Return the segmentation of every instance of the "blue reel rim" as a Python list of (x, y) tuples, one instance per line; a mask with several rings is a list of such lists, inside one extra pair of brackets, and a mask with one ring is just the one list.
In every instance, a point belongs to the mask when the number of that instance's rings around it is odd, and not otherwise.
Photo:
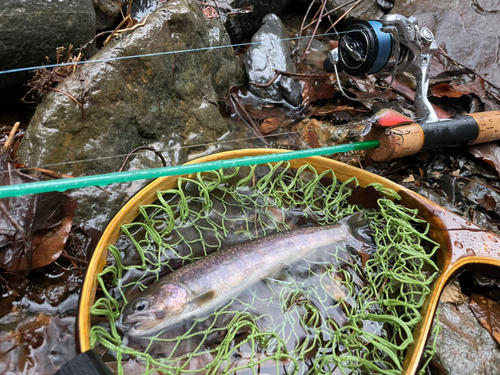
[(368, 21), (374, 31), (377, 38), (378, 46), (377, 56), (373, 65), (367, 74), (371, 74), (376, 73), (382, 70), (388, 62), (392, 52), (392, 35), (388, 33), (381, 31), (382, 23), (378, 21)]

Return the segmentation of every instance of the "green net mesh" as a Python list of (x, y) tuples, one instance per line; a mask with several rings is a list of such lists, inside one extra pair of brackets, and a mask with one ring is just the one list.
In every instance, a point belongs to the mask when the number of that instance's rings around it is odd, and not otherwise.
[[(102, 294), (92, 308), (91, 348), (97, 347), (114, 357), (117, 373), (124, 373), (132, 361), (143, 373), (182, 374), (354, 374), (368, 373), (401, 374), (406, 349), (413, 343), (412, 332), (421, 318), (419, 311), (439, 270), (432, 259), (438, 245), (427, 237), (428, 225), (416, 217), (416, 212), (393, 202), (399, 198), (396, 193), (377, 184), (372, 185), (388, 198), (378, 200), (378, 210), (369, 210), (347, 203), (353, 187), (358, 184), (355, 178), (340, 183), (331, 169), (322, 173), (307, 165), (294, 171), (287, 162), (274, 165), (256, 166), (199, 174), (193, 179), (179, 178), (177, 189), (157, 192), (157, 202), (140, 207), (141, 216), (136, 222), (122, 226), (123, 235), (115, 246), (110, 246), (108, 266), (97, 276)], [(262, 281), (209, 314), (152, 337), (135, 340), (125, 339), (115, 325), (128, 298), (165, 274), (230, 244), (304, 226), (332, 224), (361, 210), (376, 250), (368, 256), (349, 245), (329, 249), (323, 264), (300, 262), (293, 266), (292, 278), (285, 283), (277, 281)], [(435, 339), (425, 350), (429, 361), (435, 350)]]

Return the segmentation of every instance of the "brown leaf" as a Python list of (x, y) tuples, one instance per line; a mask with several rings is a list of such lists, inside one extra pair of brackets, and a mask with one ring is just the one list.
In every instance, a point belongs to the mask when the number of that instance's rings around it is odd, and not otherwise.
[(467, 88), (467, 86), (463, 85), (457, 85), (445, 83), (441, 83), (436, 85), (432, 87), (431, 92), (433, 96), (440, 98), (444, 97), (451, 98), (458, 98), (472, 93), (471, 89)]
[(414, 176), (412, 175), (414, 174), (410, 174), (409, 177), (405, 178), (403, 181), (403, 182), (408, 183), (414, 182), (416, 181)]
[(458, 280), (455, 279), (455, 281), (448, 284), (445, 287), (440, 298), (440, 302), (449, 303), (459, 304), (463, 303), (467, 301), (467, 296), (462, 293)]
[[(396, 77), (392, 85), (392, 89), (400, 94), (404, 97), (413, 102), (415, 99), (415, 91), (411, 90), (408, 86), (398, 79)], [(447, 119), (451, 117), (448, 113), (441, 108), (433, 104), (432, 105), (436, 112), (438, 118), (443, 119)], [(388, 85), (391, 81), (391, 76), (383, 79)]]
[(378, 204), (378, 200), (382, 198), (382, 194), (378, 191), (372, 186), (369, 186), (365, 188), (358, 186), (353, 189), (348, 202), (350, 204), (358, 205), (362, 206), (367, 209), (377, 209), (379, 208)]
[(461, 97), (465, 95), (475, 94), (481, 99), (485, 98), (486, 91), (484, 83), (481, 79), (477, 78), (476, 79), (465, 84), (461, 85), (442, 83), (432, 87), (431, 91), (434, 96), (439, 97), (457, 98)]
[[(68, 195), (58, 192), (46, 193), (26, 196), (5, 198), (0, 199), (0, 268), (10, 272), (25, 272), (31, 270), (33, 265), (33, 248), (32, 243), (34, 235), (41, 231), (45, 233), (51, 230), (57, 231), (66, 216), (72, 217), (77, 204), (75, 200)], [(0, 185), (9, 185), (33, 182), (38, 180), (20, 172), (7, 162), (7, 152), (0, 156), (0, 170), (6, 171), (0, 174)]]
[(372, 254), (371, 252), (364, 251), (364, 249), (362, 248), (360, 249), (356, 249), (356, 251), (360, 257), (361, 259), (361, 266), (364, 268), (366, 264), (367, 261), (371, 258)]
[(267, 134), (277, 129), (285, 118), (284, 114), (283, 116), (275, 117), (269, 117), (264, 120), (259, 126), (259, 131), (263, 134)]
[(303, 99), (303, 104), (307, 106), (309, 104), (321, 99), (328, 99), (332, 98), (336, 91), (335, 87), (336, 79), (331, 73), (330, 75), (324, 77), (316, 78), (302, 78), (301, 80), (303, 84), (303, 91), (302, 95)]
[(500, 177), (500, 149), (496, 142), (487, 143), (473, 146), (470, 146), (469, 151), (476, 157), (488, 163), (493, 166), (496, 170)]
[(496, 341), (500, 344), (500, 304), (490, 299), (478, 294), (473, 294), (471, 297), (471, 301), (469, 306), (472, 311), (478, 320), (490, 333)]
[(8, 314), (12, 311), (13, 305), (13, 304), (16, 300), (18, 296), (14, 293), (9, 291), (5, 296), (4, 294), (0, 300), (0, 318)]
[(496, 202), (494, 198), (491, 194), (487, 194), (481, 199), (479, 199), (477, 200), (480, 205), (484, 208), (489, 211), (494, 211), (497, 206)]
[(65, 217), (60, 227), (56, 230), (50, 230), (44, 233), (37, 233), (33, 239), (33, 264), (32, 268), (34, 269), (43, 267), (52, 263), (59, 258), (64, 249), (67, 239), (72, 227), (72, 217)]

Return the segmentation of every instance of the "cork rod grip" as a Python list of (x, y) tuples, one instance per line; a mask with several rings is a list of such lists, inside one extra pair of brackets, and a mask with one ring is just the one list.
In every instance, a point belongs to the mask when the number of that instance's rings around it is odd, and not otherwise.
[(391, 160), (402, 157), (416, 154), (422, 149), (425, 139), (423, 130), (418, 124), (414, 123), (413, 124), (403, 125), (392, 128), (386, 132), (386, 129), (380, 128), (372, 128), (371, 132), (367, 135), (366, 140), (379, 140), (380, 144), (379, 148), (368, 150), (367, 156), (373, 160), (378, 162)]
[(491, 111), (489, 112), (484, 112), (469, 114), (468, 116), (472, 117), (477, 123), (479, 129), (479, 133), (477, 139), (471, 144), (477, 144), (500, 140), (500, 111)]

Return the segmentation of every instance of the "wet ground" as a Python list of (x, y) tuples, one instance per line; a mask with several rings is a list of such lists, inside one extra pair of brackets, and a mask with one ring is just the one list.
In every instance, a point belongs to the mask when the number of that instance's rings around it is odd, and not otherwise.
[[(0, 304), (0, 373), (51, 373), (75, 355), (75, 316), (86, 264), (92, 252), (87, 245), (74, 245), (88, 240), (84, 234), (75, 232), (77, 237), (65, 249), (68, 255), (84, 262), (79, 263), (67, 257), (37, 271), (16, 275), (11, 272), (2, 272), (2, 297)], [(220, 102), (220, 109), (228, 124), (229, 131), (209, 146), (189, 150), (189, 160), (213, 153), (242, 148), (269, 147), (292, 150), (358, 141), (364, 125), (361, 121), (382, 107), (390, 107), (411, 115), (413, 103), (402, 96), (397, 89), (391, 90), (382, 101), (368, 101), (365, 105), (348, 101), (337, 92), (329, 91), (328, 82), (323, 82), (324, 93), (299, 110), (285, 103), (261, 100), (248, 93), (245, 87), (234, 93), (236, 100), (244, 106), (249, 117), (236, 110), (232, 117), (230, 106)], [(333, 158), (359, 167), (398, 183), (491, 231), (500, 234), (500, 186), (498, 170), (500, 163), (498, 145), (494, 143), (483, 154), (483, 161), (473, 155), (469, 147), (435, 149), (390, 162), (376, 163), (366, 159), (363, 152), (337, 155)], [(500, 373), (499, 367), (493, 359), (498, 357), (499, 347), (488, 332), (477, 323), (476, 316), (469, 307), (477, 294), (486, 295), (491, 301), (500, 301), (497, 276), (494, 270), (484, 274), (467, 273), (457, 278), (461, 291), (456, 292), (455, 299), (445, 296), (441, 305), (445, 330), (439, 342), (441, 353), (431, 367), (432, 373)], [(469, 87), (468, 93), (457, 96), (458, 89), (447, 88), (454, 98), (448, 98), (433, 90), (431, 101), (451, 114), (499, 108), (498, 104), (467, 76), (468, 72), (447, 76), (445, 70), (451, 70), (455, 66), (449, 62), (439, 64), (432, 85), (442, 83)], [(18, 112), (4, 111), (0, 118), (1, 141), (5, 141), (13, 122), (20, 121), (22, 129), (26, 128), (33, 111), (25, 108)], [(308, 60), (298, 67), (300, 72), (322, 73), (320, 64), (328, 47), (328, 40), (320, 38)], [(373, 78), (363, 80), (345, 78), (346, 88), (359, 97), (367, 93), (374, 96), (381, 83)], [(290, 34), (296, 33), (303, 13), (290, 11), (282, 16)], [(402, 76), (401, 80), (411, 87), (412, 81)], [(465, 354), (474, 348), (477, 358)], [(465, 323), (471, 328), (464, 333), (460, 332)], [(258, 135), (252, 127), (252, 119), (260, 131)], [(18, 133), (16, 141), (22, 138), (24, 130)]]

